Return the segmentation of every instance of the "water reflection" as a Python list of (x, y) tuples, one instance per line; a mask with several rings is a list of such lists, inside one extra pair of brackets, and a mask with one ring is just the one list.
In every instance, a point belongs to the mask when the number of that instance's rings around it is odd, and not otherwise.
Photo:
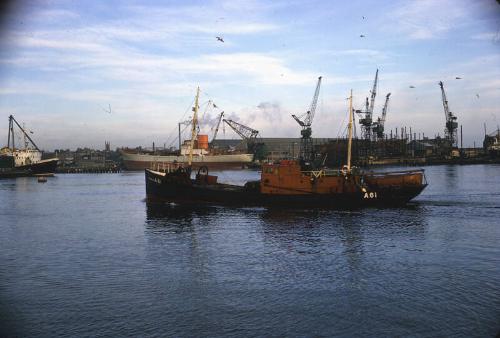
[[(177, 205), (147, 205), (147, 217), (146, 226), (149, 240), (154, 240), (158, 233), (190, 233), (189, 237), (183, 237), (189, 244), (190, 253), (184, 253), (192, 259), (193, 265), (201, 269), (210, 264), (211, 258), (221, 247), (225, 247), (230, 240), (253, 247), (260, 253), (271, 252), (277, 255), (286, 262), (285, 257), (295, 256), (299, 259), (313, 259), (321, 261), (325, 264), (336, 264), (352, 271), (362, 269), (361, 265), (370, 259), (365, 252), (398, 252), (402, 250), (415, 251), (421, 250), (419, 243), (425, 241), (427, 230), (427, 209), (417, 203), (404, 208), (370, 209), (341, 211), (335, 210), (312, 210), (264, 208), (197, 207)], [(275, 264), (281, 266), (280, 259), (276, 258)]]
[(195, 221), (201, 217), (205, 217), (212, 214), (217, 213), (217, 208), (206, 206), (196, 206), (198, 207), (169, 204), (160, 204), (146, 203), (146, 227), (149, 229), (159, 229), (163, 228), (176, 227), (180, 228), (185, 227), (189, 228), (195, 225)]
[(458, 182), (458, 173), (459, 167), (455, 165), (446, 165), (444, 168), (445, 181), (447, 186), (453, 191), (456, 189), (453, 189), (457, 186)]
[(363, 255), (363, 234), (361, 230), (361, 224), (359, 214), (345, 213), (340, 215), (340, 225), (339, 230), (341, 237), (340, 237), (344, 248), (343, 253), (344, 257), (346, 257), (349, 267), (353, 270), (357, 269), (360, 261)]
[[(206, 207), (197, 207), (168, 204), (154, 204), (146, 203), (146, 238), (148, 242), (146, 253), (149, 261), (155, 261), (162, 260), (162, 265), (153, 267), (158, 271), (166, 270), (168, 275), (174, 274), (178, 278), (188, 280), (192, 287), (197, 290), (204, 290), (204, 282), (209, 276), (209, 269), (211, 257), (207, 251), (206, 232), (198, 228), (207, 224), (206, 220), (217, 213), (216, 208)], [(179, 261), (185, 268), (182, 272), (178, 268)], [(164, 281), (160, 279), (153, 281), (163, 285)], [(170, 256), (175, 254), (175, 260)], [(200, 297), (204, 296), (202, 291)]]

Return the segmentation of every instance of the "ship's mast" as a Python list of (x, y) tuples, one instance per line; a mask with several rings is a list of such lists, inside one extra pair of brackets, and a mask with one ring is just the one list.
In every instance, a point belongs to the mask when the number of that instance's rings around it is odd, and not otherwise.
[(14, 138), (13, 121), (13, 117), (11, 114), (9, 117), (9, 122), (8, 141), (8, 148), (10, 148), (13, 154), (15, 147)]
[(348, 139), (347, 160), (347, 169), (349, 173), (351, 169), (351, 157), (352, 137), (352, 129), (353, 119), (352, 98), (352, 88), (351, 90), (349, 100), (349, 116), (348, 135)]
[(193, 108), (192, 130), (191, 137), (190, 149), (189, 158), (189, 163), (188, 161), (189, 166), (191, 166), (193, 157), (193, 151), (195, 139), (197, 134), (198, 116), (198, 112), (199, 106), (198, 108), (199, 96), (199, 87), (197, 87), (197, 91), (195, 99), (195, 104)]
[(35, 148), (36, 150), (40, 151), (40, 150), (33, 140), (30, 137), (23, 127), (20, 126), (20, 125), (11, 114), (9, 117), (9, 135), (11, 135), (12, 139), (12, 150), (14, 150), (14, 129), (13, 131), (14, 124), (14, 122), (24, 135), (25, 139), (27, 138)]

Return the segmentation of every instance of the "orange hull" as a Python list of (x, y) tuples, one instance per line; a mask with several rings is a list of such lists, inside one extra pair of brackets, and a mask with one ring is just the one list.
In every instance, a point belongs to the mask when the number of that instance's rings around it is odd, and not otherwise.
[(375, 197), (378, 189), (413, 187), (420, 187), (425, 186), (425, 180), (423, 171), (406, 171), (383, 173), (371, 173), (365, 174), (354, 171), (348, 174), (339, 170), (332, 170), (302, 171), (300, 165), (297, 161), (282, 161), (278, 164), (265, 164), (262, 169), (261, 186), (261, 193), (273, 195), (295, 195), (318, 194), (334, 194), (355, 193), (360, 191), (364, 193), (373, 193)]

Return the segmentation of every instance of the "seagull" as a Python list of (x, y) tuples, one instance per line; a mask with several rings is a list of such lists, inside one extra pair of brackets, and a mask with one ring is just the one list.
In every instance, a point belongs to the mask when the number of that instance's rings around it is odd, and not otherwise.
[(416, 88), (412, 85), (410, 85), (409, 88), (413, 88), (411, 89)]
[(454, 78), (458, 80), (463, 78), (459, 77), (456, 77), (457, 78)]
[(216, 39), (221, 42), (224, 43), (224, 41), (222, 37), (217, 36)]
[(109, 103), (109, 110), (105, 110), (107, 109), (103, 108), (104, 111), (110, 114), (111, 114), (111, 107)]

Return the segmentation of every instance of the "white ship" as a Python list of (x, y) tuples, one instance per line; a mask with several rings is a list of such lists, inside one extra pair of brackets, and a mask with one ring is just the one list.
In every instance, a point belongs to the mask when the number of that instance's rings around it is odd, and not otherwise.
[[(22, 128), (12, 115), (9, 115), (8, 145), (0, 150), (1, 162), (0, 166), (3, 174), (11, 173), (13, 177), (18, 176), (25, 176), (41, 174), (53, 174), (57, 166), (58, 159), (56, 158), (42, 160), (42, 153), (23, 127)], [(14, 125), (16, 125), (23, 134), (23, 148), (16, 148), (15, 144)]]
[[(198, 119), (197, 114), (193, 114), (193, 116), (190, 120), (179, 123), (179, 151), (175, 152), (159, 151), (146, 151), (127, 149), (122, 149), (121, 152), (124, 168), (127, 170), (140, 170), (156, 168), (166, 168), (173, 165), (178, 166), (190, 165), (194, 168), (206, 167), (209, 169), (240, 169), (246, 167), (252, 163), (254, 159), (254, 154), (250, 153), (242, 153), (235, 151), (223, 151), (212, 149), (209, 147), (208, 135), (204, 134), (198, 134)], [(191, 125), (192, 134), (190, 140), (185, 140), (183, 144), (180, 144), (181, 136), (181, 125)], [(224, 114), (223, 111), (219, 116), (212, 141), (215, 139)], [(195, 106), (197, 112), (199, 89), (198, 90)], [(252, 137), (256, 136), (257, 131), (252, 130)]]
[[(211, 169), (240, 169), (250, 165), (253, 161), (254, 154), (244, 153), (232, 153), (216, 154), (212, 153), (208, 147), (208, 143), (205, 140), (207, 135), (198, 135), (198, 140), (195, 144), (195, 148), (193, 148), (192, 163), (193, 167), (198, 167), (205, 166)], [(140, 170), (158, 167), (166, 167), (170, 165), (181, 164), (187, 164), (189, 161), (190, 153), (189, 149), (190, 145), (190, 141), (186, 140), (182, 146), (179, 154), (165, 154), (137, 152), (133, 150), (123, 149), (121, 151), (124, 167), (128, 170)]]

